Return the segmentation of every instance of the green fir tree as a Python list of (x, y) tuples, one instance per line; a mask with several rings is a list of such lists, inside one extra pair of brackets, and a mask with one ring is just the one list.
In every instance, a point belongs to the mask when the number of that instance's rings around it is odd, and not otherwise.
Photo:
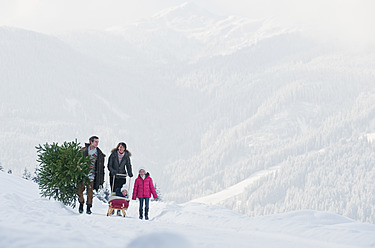
[(64, 142), (60, 147), (57, 143), (41, 145), (36, 147), (38, 155), (39, 169), (38, 168), (39, 186), (42, 196), (48, 198), (52, 198), (61, 202), (65, 205), (74, 207), (77, 200), (77, 189), (80, 182), (88, 185), (89, 181), (88, 175), (90, 170), (90, 158), (84, 156), (77, 140), (70, 142)]

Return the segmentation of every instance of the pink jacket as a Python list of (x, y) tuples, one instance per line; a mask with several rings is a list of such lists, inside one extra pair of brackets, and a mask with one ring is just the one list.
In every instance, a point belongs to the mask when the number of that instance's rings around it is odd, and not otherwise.
[(134, 187), (132, 197), (133, 200), (136, 200), (136, 198), (146, 198), (144, 197), (150, 198), (152, 193), (154, 198), (157, 198), (158, 197), (151, 178), (149, 175), (149, 173), (146, 173), (145, 178), (146, 179), (142, 179), (140, 175), (136, 178), (134, 185)]

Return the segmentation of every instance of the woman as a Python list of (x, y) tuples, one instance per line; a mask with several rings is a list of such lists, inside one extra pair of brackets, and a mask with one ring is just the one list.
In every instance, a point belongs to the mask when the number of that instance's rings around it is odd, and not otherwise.
[(126, 182), (126, 178), (123, 176), (121, 176), (121, 174), (125, 174), (130, 177), (133, 177), (132, 168), (130, 159), (131, 153), (127, 150), (127, 146), (124, 142), (120, 142), (112, 151), (108, 161), (108, 169), (110, 172), (110, 179), (111, 189), (115, 189), (113, 190), (118, 194), (122, 193), (120, 192), (122, 187)]

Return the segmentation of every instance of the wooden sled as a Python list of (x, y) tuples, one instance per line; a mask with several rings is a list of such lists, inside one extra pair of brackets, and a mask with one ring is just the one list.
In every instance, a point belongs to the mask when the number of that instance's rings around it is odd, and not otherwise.
[[(112, 191), (111, 197), (109, 199), (109, 208), (107, 214), (107, 216), (110, 216), (114, 211), (115, 210), (121, 210), (124, 218), (126, 215), (126, 210), (128, 209), (129, 205), (129, 199), (123, 197), (115, 196), (116, 193), (114, 191), (115, 176), (113, 176)], [(117, 174), (118, 177), (122, 177), (126, 178), (128, 176), (125, 174)], [(129, 184), (130, 186), (130, 181)]]
[(107, 216), (110, 216), (114, 211), (115, 210), (121, 210), (123, 214), (123, 217), (127, 216), (126, 215), (126, 210), (127, 210), (129, 206), (129, 202), (127, 199), (120, 197), (118, 197), (114, 196), (110, 198), (109, 204), (109, 208), (107, 214)]

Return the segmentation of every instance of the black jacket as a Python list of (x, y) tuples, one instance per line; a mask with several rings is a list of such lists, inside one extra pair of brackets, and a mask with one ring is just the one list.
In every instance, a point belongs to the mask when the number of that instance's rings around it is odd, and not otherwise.
[(131, 161), (130, 160), (130, 155), (128, 151), (124, 151), (125, 153), (121, 161), (121, 163), (119, 163), (118, 157), (117, 150), (114, 150), (111, 154), (108, 161), (108, 169), (110, 172), (110, 178), (117, 174), (126, 174), (130, 177), (133, 177)]
[[(99, 186), (103, 185), (104, 181), (104, 163), (105, 157), (106, 155), (97, 147), (98, 156), (97, 157), (95, 164), (95, 174), (94, 185), (94, 189), (97, 190), (99, 189)], [(89, 145), (87, 142), (82, 150), (84, 156), (88, 156), (88, 149)]]

